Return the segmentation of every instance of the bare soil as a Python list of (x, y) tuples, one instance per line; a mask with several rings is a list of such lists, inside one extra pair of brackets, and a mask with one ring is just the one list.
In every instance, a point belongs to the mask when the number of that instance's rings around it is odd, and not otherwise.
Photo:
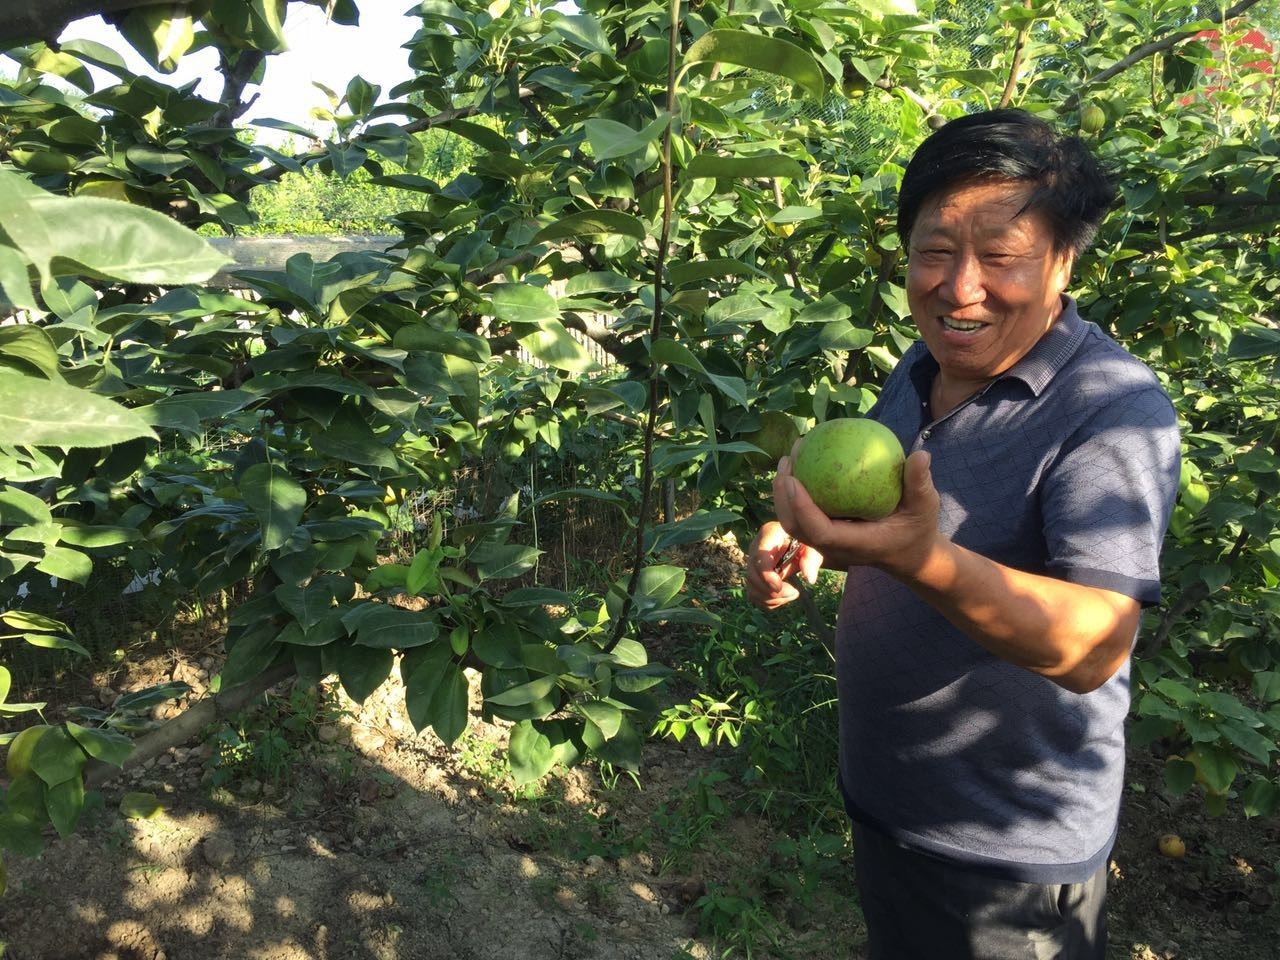
[[(846, 856), (823, 874), (815, 892), (803, 897), (770, 879), (796, 876), (797, 862), (777, 846), (781, 835), (761, 816), (743, 812), (726, 753), (668, 741), (650, 744), (638, 782), (585, 767), (555, 775), (535, 791), (513, 791), (500, 760), (507, 729), (480, 721), (451, 750), (429, 734), (416, 736), (403, 711), (402, 692), (393, 680), (359, 709), (335, 693), (291, 730), (280, 726), (287, 689), (273, 691), (243, 740), (280, 735), (279, 750), (265, 758), (219, 757), (213, 740), (176, 749), (108, 786), (76, 836), (50, 842), (41, 859), (9, 861), (9, 891), (0, 902), (0, 955), (7, 960), (344, 960), (669, 960), (757, 956), (831, 960), (860, 957), (865, 939)], [(1162, 788), (1159, 760), (1146, 748), (1132, 751), (1121, 834), (1111, 865), (1111, 960), (1267, 960), (1280, 957), (1280, 820), (1246, 821), (1237, 811), (1209, 818), (1197, 797), (1172, 798)], [(169, 650), (100, 682), (102, 698), (169, 678), (185, 679), (199, 696), (215, 661), (208, 648), (189, 656)], [(118, 807), (130, 790), (158, 796), (164, 811), (152, 819), (126, 819)], [(1184, 838), (1185, 858), (1161, 856), (1156, 840), (1170, 831)]]

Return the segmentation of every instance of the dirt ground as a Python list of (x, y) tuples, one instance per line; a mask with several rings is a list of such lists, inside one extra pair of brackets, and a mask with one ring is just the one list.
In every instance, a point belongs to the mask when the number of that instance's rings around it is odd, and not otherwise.
[[(708, 917), (756, 931), (754, 957), (859, 958), (865, 939), (845, 857), (804, 901), (779, 888), (761, 900), (733, 900), (740, 878), (794, 872), (768, 823), (735, 807), (732, 781), (715, 773), (725, 756), (690, 743), (650, 745), (639, 782), (583, 768), (563, 773), (538, 790), (514, 795), (501, 767), (503, 728), (478, 721), (453, 749), (412, 731), (393, 681), (357, 711), (314, 710), (281, 740), (274, 756), (235, 763), (236, 739), (180, 747), (109, 786), (77, 835), (51, 843), (38, 861), (9, 859), (9, 892), (0, 902), (0, 955), (7, 960), (215, 960), (674, 960), (745, 957), (742, 939), (725, 938)], [(1160, 762), (1146, 749), (1133, 751), (1121, 834), (1111, 868), (1111, 960), (1263, 960), (1280, 957), (1280, 822), (1207, 817), (1196, 798), (1170, 798), (1160, 785)], [(170, 651), (115, 682), (102, 697), (161, 679), (184, 679), (199, 691), (216, 663), (208, 656), (188, 660)], [(164, 811), (151, 819), (125, 819), (119, 809), (125, 793), (154, 793)], [(1158, 836), (1178, 832), (1188, 848), (1183, 860), (1158, 853)]]

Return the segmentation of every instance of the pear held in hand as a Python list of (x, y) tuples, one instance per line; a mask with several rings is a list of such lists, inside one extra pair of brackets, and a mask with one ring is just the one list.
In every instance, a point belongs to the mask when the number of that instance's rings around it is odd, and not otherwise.
[(902, 496), (904, 450), (893, 432), (876, 421), (859, 418), (844, 418), (824, 422), (811, 429), (801, 441), (793, 462), (793, 475), (805, 488), (817, 506), (832, 518), (874, 520), (888, 516), (895, 510)]

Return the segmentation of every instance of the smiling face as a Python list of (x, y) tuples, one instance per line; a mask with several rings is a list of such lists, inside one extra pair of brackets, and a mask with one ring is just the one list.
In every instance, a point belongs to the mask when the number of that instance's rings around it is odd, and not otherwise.
[(1068, 252), (1055, 250), (1051, 227), (1043, 214), (1033, 209), (1018, 215), (1030, 195), (1031, 187), (1015, 180), (961, 184), (926, 202), (911, 229), (906, 291), (914, 322), (940, 368), (943, 389), (953, 394), (972, 392), (1019, 361), (1051, 326), (1063, 308), (1061, 296), (1069, 280), (1072, 260)]

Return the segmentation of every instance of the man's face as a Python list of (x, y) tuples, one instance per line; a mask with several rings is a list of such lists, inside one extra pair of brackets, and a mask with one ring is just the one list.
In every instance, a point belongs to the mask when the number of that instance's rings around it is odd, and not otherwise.
[(943, 375), (952, 381), (984, 382), (1004, 372), (1026, 354), (1051, 325), (1061, 311), (1061, 297), (1070, 276), (1071, 256), (1054, 251), (1052, 233), (1045, 216), (1034, 210), (1018, 215), (1032, 188), (1015, 180), (960, 185), (938, 195), (923, 206), (911, 232), (906, 289), (913, 319)]

